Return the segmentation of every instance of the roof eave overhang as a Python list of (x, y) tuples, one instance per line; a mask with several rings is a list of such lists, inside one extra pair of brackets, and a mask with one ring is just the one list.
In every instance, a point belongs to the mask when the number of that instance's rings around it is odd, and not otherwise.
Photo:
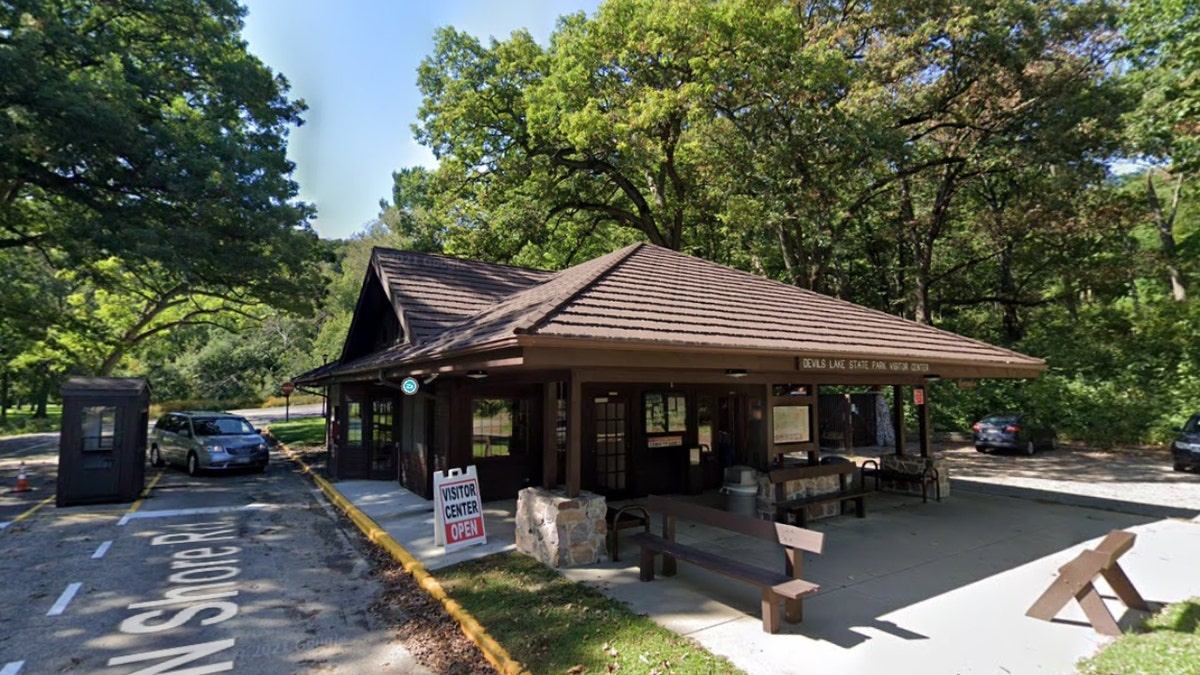
[[(987, 359), (932, 357), (915, 354), (818, 350), (771, 349), (740, 347), (726, 347), (667, 342), (653, 343), (637, 341), (522, 335), (518, 341), (525, 351), (525, 366), (534, 368), (590, 367), (667, 368), (721, 370), (732, 368), (771, 374), (811, 374), (819, 376), (852, 376), (856, 379), (905, 382), (934, 376), (947, 379), (1035, 378), (1046, 370), (1048, 365), (1042, 360), (1030, 357)], [(630, 358), (636, 353), (643, 353), (646, 359)]]

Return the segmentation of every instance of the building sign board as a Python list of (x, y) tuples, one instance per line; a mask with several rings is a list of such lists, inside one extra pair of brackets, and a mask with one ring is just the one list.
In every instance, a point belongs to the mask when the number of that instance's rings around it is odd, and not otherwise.
[(445, 472), (434, 472), (435, 520), (435, 544), (444, 546), (447, 552), (473, 545), (486, 543), (482, 504), (476, 468), (472, 465), (463, 470), (455, 468)]
[(647, 448), (657, 448), (678, 447), (683, 445), (683, 436), (679, 435), (661, 436), (647, 438)]
[(930, 372), (930, 364), (925, 362), (897, 361), (899, 362), (855, 359), (807, 358), (797, 357), (796, 362), (796, 368), (802, 370), (827, 370), (851, 372), (925, 373)]
[(913, 391), (914, 400), (914, 404), (920, 406), (925, 404), (925, 393), (923, 388), (915, 388)]

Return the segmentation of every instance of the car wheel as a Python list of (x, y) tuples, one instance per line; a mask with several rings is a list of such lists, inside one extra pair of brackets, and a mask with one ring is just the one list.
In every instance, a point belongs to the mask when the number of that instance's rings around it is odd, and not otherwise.
[(197, 476), (199, 473), (198, 458), (195, 453), (189, 453), (187, 457), (187, 472), (189, 476)]
[(1181, 472), (1184, 471), (1184, 467), (1182, 465), (1178, 464), (1174, 464), (1173, 466), (1173, 470), (1177, 472)]
[(977, 451), (983, 453), (987, 451), (987, 447), (982, 445), (976, 445), (975, 448)]
[(1051, 437), (1049, 444), (1049, 449), (1053, 451), (1058, 449), (1058, 442), (1057, 437)]
[(1026, 445), (1025, 450), (1025, 455), (1032, 456), (1035, 452), (1035, 446), (1033, 441), (1029, 441)]
[(254, 470), (255, 473), (265, 473), (267, 466), (268, 465), (264, 463), (255, 467)]
[(157, 446), (152, 446), (151, 451), (151, 465), (154, 467), (160, 467), (165, 466), (159, 449)]

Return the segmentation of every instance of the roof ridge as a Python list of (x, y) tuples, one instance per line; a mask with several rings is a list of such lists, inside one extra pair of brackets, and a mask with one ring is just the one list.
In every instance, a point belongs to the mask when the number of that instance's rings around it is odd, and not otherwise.
[(584, 262), (561, 271), (557, 276), (528, 290), (540, 288), (555, 281), (571, 271), (588, 264), (594, 264), (606, 257), (612, 257), (611, 261), (603, 265), (597, 265), (600, 269), (593, 271), (578, 282), (568, 287), (568, 292), (560, 297), (546, 300), (539, 304), (546, 304), (553, 301), (553, 306), (539, 314), (541, 315), (524, 326), (517, 326), (513, 329), (515, 334), (530, 333), (549, 320), (552, 315), (599, 281), (638, 250), (647, 245), (643, 242), (638, 242), (617, 250), (599, 258)]
[(525, 272), (530, 272), (553, 275), (557, 272), (553, 270), (546, 270), (530, 267), (457, 257), (450, 254), (415, 251), (375, 245), (372, 249), (372, 255), (377, 251), (385, 252), (399, 256), (424, 258), (433, 261), (456, 263), (464, 267), (492, 267), (503, 268)]

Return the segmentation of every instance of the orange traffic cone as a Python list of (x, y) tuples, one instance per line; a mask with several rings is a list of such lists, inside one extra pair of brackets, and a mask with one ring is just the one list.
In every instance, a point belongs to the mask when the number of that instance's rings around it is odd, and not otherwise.
[(27, 476), (24, 462), (22, 462), (19, 467), (17, 482), (14, 492), (25, 492), (31, 490)]

